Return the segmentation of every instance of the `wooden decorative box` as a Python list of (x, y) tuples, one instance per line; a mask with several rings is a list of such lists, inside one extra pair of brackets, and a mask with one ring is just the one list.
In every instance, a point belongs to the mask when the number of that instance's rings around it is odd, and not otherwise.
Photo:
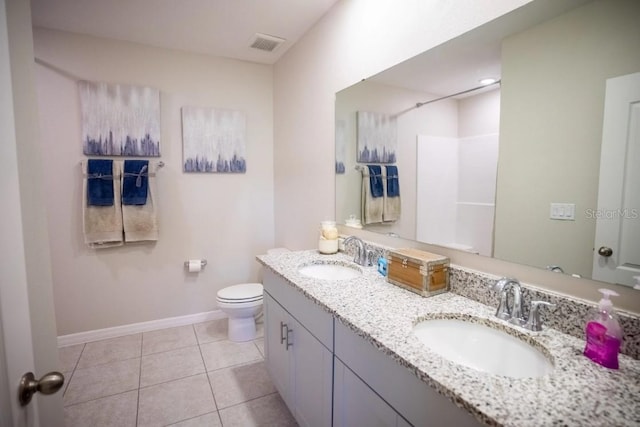
[(415, 249), (396, 249), (388, 252), (388, 270), (387, 281), (393, 284), (404, 288), (426, 297), (435, 295), (449, 291), (449, 276), (448, 272), (450, 263), (449, 258), (439, 255)]

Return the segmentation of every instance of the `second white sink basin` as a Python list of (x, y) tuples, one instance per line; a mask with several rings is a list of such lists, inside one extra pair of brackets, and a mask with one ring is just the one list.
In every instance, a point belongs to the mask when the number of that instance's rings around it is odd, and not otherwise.
[(361, 276), (362, 272), (357, 266), (331, 263), (314, 263), (299, 267), (298, 272), (303, 275), (313, 278), (323, 280), (349, 280)]
[(418, 338), (423, 343), (436, 353), (451, 361), (483, 372), (517, 378), (537, 377), (546, 375), (553, 370), (553, 364), (541, 351), (525, 342), (507, 333), (482, 324), (467, 321), (452, 319), (434, 319), (420, 322), (414, 326), (413, 332)]

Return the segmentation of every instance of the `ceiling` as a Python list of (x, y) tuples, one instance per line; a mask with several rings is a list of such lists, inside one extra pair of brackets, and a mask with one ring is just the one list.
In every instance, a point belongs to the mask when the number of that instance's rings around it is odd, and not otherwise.
[[(273, 64), (315, 24), (338, 0), (31, 0), (33, 26), (53, 29), (139, 43), (154, 46), (238, 59), (267, 64)], [(260, 33), (285, 39), (283, 44), (270, 53), (249, 47), (256, 33)]]

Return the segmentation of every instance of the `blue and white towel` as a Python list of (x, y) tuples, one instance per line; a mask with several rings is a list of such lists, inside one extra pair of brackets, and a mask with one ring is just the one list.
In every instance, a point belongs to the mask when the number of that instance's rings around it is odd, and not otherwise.
[(383, 180), (384, 184), (383, 211), (383, 222), (393, 222), (399, 220), (401, 213), (401, 206), (400, 189), (398, 171), (398, 167), (395, 165), (386, 165), (383, 174), (385, 175)]

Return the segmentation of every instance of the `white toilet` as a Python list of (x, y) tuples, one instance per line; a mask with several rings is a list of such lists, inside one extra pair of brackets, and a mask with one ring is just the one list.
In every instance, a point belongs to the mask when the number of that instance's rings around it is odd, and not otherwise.
[[(228, 315), (228, 339), (235, 342), (241, 342), (255, 339), (256, 335), (256, 317), (262, 313), (263, 301), (263, 285), (259, 283), (248, 283), (230, 286), (222, 289), (217, 292), (217, 302), (220, 309)], [(267, 251), (267, 255), (276, 255), (290, 251), (285, 248), (274, 248)]]
[(256, 335), (256, 326), (255, 317), (262, 312), (263, 302), (263, 285), (259, 283), (248, 283), (230, 286), (222, 289), (217, 292), (217, 302), (220, 309), (228, 315), (228, 339), (235, 342), (241, 342), (255, 339)]

